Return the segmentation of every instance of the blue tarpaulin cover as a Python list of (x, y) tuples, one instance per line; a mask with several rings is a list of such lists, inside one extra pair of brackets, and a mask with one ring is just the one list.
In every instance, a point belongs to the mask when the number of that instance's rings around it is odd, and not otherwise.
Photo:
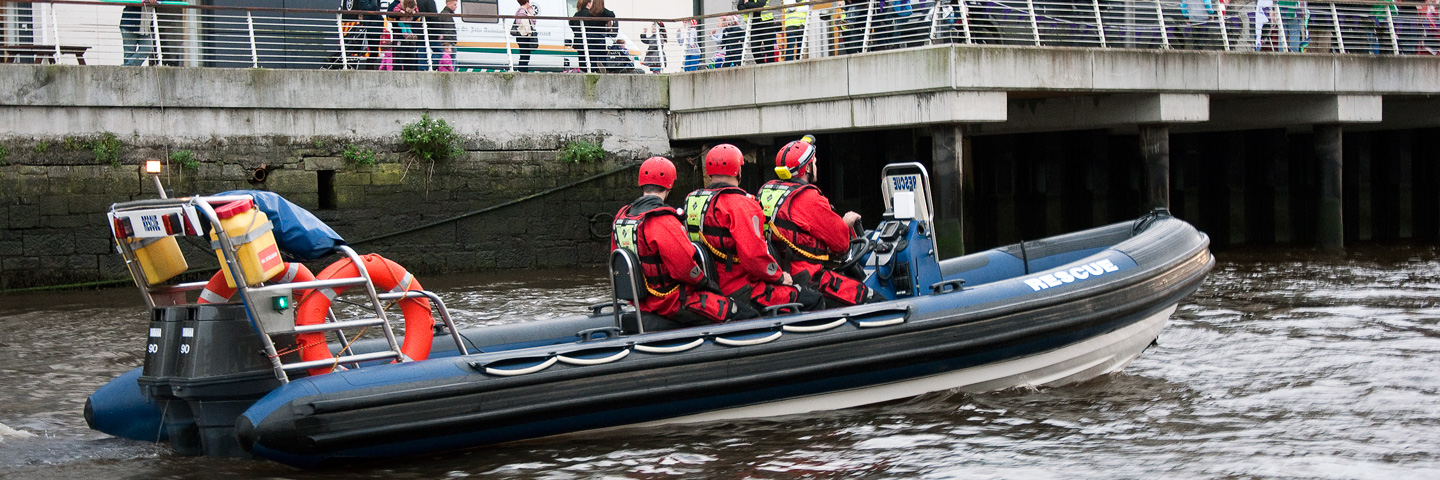
[(313, 260), (321, 258), (329, 254), (338, 246), (347, 244), (343, 238), (312, 213), (272, 192), (253, 190), (234, 190), (220, 193), (216, 195), (249, 195), (253, 196), (259, 209), (268, 216), (273, 225), (273, 229), (278, 247), (283, 253), (300, 260)]

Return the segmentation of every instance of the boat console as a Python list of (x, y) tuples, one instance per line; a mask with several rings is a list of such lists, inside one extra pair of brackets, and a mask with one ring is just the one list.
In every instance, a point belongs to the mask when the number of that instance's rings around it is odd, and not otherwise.
[(957, 290), (959, 283), (943, 281), (935, 247), (933, 212), (928, 173), (924, 166), (914, 162), (887, 165), (882, 172), (881, 189), (886, 209), (880, 224), (857, 243), (869, 253), (863, 264), (866, 275), (865, 284), (889, 300), (933, 293), (942, 293)]

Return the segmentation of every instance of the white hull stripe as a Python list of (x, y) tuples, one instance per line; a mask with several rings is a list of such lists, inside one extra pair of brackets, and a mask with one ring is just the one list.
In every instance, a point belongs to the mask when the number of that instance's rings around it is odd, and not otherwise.
[(931, 392), (957, 389), (968, 392), (982, 392), (1022, 386), (1054, 386), (1083, 381), (1104, 374), (1118, 371), (1139, 355), (1158, 335), (1176, 306), (1172, 306), (1133, 324), (1094, 338), (1047, 352), (1029, 356), (896, 383), (817, 395), (644, 423), (637, 426), (776, 416), (846, 408), (908, 398)]

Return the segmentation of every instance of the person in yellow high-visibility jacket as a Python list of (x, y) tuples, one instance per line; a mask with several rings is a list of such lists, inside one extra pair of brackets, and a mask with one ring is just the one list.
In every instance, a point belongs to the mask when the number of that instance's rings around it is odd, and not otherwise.
[[(783, 18), (783, 22), (786, 38), (786, 61), (800, 59), (801, 43), (806, 22), (809, 12), (809, 6), (801, 5), (786, 8)], [(793, 5), (803, 0), (785, 0), (785, 5)]]
[[(776, 18), (776, 10), (772, 9), (750, 14), (749, 19), (750, 23), (751, 53), (756, 63), (770, 63), (778, 60), (778, 55), (776, 41), (779, 35), (780, 25)], [(737, 2), (737, 9), (744, 10), (766, 8), (780, 5), (780, 0), (741, 0)]]

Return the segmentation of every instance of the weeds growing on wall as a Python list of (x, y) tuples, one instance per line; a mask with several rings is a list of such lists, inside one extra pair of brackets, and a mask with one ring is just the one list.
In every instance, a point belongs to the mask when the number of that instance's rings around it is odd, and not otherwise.
[(421, 120), (405, 125), (401, 131), (402, 140), (410, 149), (410, 153), (414, 154), (419, 160), (431, 162), (444, 160), (462, 155), (464, 151), (460, 145), (462, 140), (443, 119), (432, 118), (427, 114), (423, 114)]
[(352, 144), (347, 144), (342, 153), (342, 158), (348, 163), (363, 166), (370, 166), (375, 164), (376, 160), (376, 152), (370, 149)]
[(0, 145), (0, 166), (4, 166), (8, 165), (7, 158), (9, 153), (8, 149), (4, 145)]
[(41, 141), (34, 146), (34, 151), (36, 155), (41, 155), (47, 152), (50, 145), (48, 141)]
[[(427, 114), (422, 114), (421, 120), (405, 125), (401, 131), (402, 140), (409, 148), (416, 161), (426, 162), (426, 195), (428, 198), (429, 184), (434, 172), (436, 162), (460, 156), (465, 153), (460, 144), (462, 140), (443, 119), (432, 118)], [(413, 162), (406, 162), (404, 169), (407, 174)]]
[(600, 144), (584, 140), (576, 140), (568, 143), (557, 152), (557, 159), (570, 163), (591, 163), (603, 160), (607, 152), (604, 149)]
[(109, 163), (113, 167), (120, 167), (120, 151), (123, 144), (113, 133), (105, 132), (102, 136), (91, 142), (89, 146), (97, 161)]
[(191, 170), (198, 170), (201, 162), (196, 158), (191, 150), (177, 150), (179, 151), (172, 152), (169, 157), (171, 163), (178, 164), (181, 168)]

